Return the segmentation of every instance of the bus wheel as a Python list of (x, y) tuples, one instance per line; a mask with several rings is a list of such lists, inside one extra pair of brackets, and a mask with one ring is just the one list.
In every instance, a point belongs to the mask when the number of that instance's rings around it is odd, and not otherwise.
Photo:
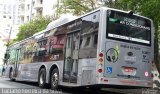
[(12, 81), (16, 80), (13, 78), (13, 71), (14, 70), (10, 69), (9, 77), (11, 81)]
[(38, 77), (38, 81), (39, 87), (44, 88), (46, 83), (46, 71), (43, 67), (42, 69), (40, 69)]
[(58, 89), (59, 76), (59, 72), (57, 68), (56, 68), (52, 71), (50, 80), (51, 84), (51, 89), (54, 90)]

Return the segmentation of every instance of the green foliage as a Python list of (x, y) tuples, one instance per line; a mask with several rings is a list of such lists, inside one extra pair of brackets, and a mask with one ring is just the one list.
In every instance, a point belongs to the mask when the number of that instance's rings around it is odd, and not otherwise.
[(10, 40), (6, 45), (7, 47), (11, 45), (17, 41), (16, 39), (12, 39), (14, 40)]
[(17, 38), (13, 41), (19, 41), (29, 37), (36, 33), (41, 31), (45, 29), (48, 24), (52, 21), (50, 17), (48, 16), (44, 17), (40, 16), (38, 16), (34, 18), (30, 21), (21, 25), (19, 28), (19, 33), (17, 34)]
[(66, 12), (64, 13), (70, 12), (74, 14), (75, 15), (81, 15), (94, 9), (95, 9), (96, 0), (63, 0), (64, 6), (63, 5), (64, 9), (63, 11)]
[(104, 5), (111, 8), (115, 8), (119, 9), (120, 8), (119, 1), (121, 0), (105, 0), (104, 3)]

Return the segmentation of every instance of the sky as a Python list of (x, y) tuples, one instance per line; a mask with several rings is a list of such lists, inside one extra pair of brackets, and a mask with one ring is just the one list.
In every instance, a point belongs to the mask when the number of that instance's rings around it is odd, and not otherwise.
[(3, 3), (14, 4), (14, 0), (0, 0), (0, 3)]

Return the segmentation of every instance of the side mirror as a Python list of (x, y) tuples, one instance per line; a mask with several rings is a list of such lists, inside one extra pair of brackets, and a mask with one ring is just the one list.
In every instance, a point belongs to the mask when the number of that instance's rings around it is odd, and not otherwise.
[(130, 16), (132, 16), (134, 12), (133, 11), (129, 11), (128, 14)]

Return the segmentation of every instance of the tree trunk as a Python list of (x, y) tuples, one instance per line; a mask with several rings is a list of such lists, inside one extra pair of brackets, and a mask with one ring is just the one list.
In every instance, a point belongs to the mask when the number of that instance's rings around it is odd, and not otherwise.
[(159, 36), (158, 28), (158, 24), (159, 23), (155, 24), (156, 25), (155, 28), (155, 33), (154, 46), (154, 56), (155, 64), (159, 72), (160, 72), (160, 66), (158, 58), (159, 54), (158, 48), (159, 50), (158, 43), (158, 34)]

